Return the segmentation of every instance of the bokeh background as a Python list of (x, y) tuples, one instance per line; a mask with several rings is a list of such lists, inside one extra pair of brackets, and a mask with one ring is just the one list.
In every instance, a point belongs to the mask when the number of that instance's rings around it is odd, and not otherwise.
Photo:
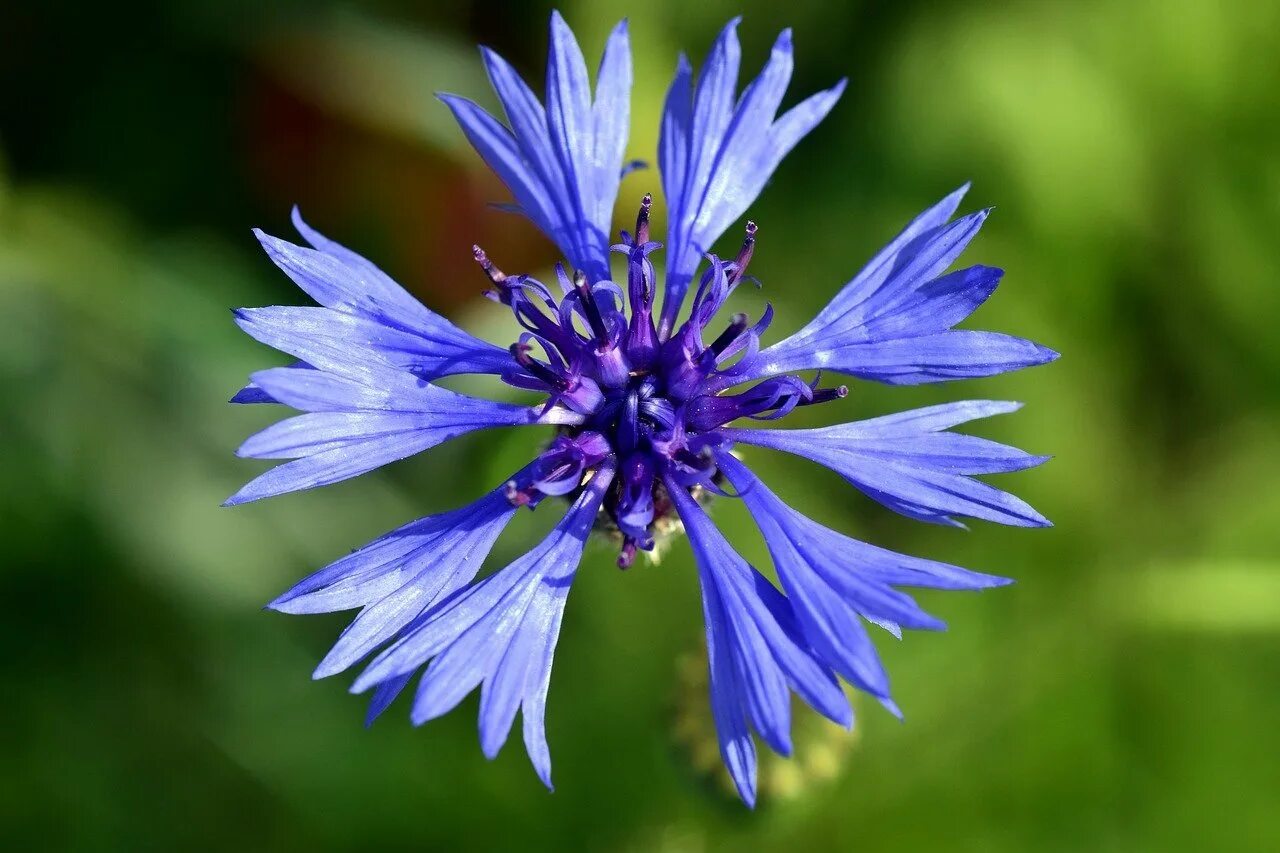
[[(800, 0), (745, 9), (744, 68), (758, 67), (780, 27), (794, 26), (799, 62), (791, 101), (848, 74), (852, 83), (837, 110), (783, 166), (752, 212), (762, 231), (754, 268), (765, 290), (741, 296), (747, 311), (774, 300), (780, 332), (796, 328), (911, 216), (968, 178), (975, 182), (967, 207), (997, 206), (968, 259), (1005, 267), (1005, 282), (974, 323), (1035, 338), (1066, 354), (1052, 366), (991, 380), (900, 390), (857, 384), (841, 409), (800, 414), (813, 423), (968, 397), (1018, 398), (1026, 410), (975, 430), (1056, 457), (1045, 467), (1001, 480), (1056, 521), (1053, 530), (933, 529), (894, 517), (810, 464), (753, 452), (767, 479), (809, 514), (881, 545), (1017, 577), (1016, 586), (979, 595), (924, 595), (951, 631), (882, 642), (906, 724), (863, 701), (853, 737), (805, 716), (797, 761), (766, 763), (761, 807), (742, 809), (716, 774), (702, 674), (700, 609), (687, 546), (621, 574), (601, 545), (590, 551), (569, 603), (553, 683), (548, 720), (558, 791), (544, 791), (515, 742), (490, 764), (476, 746), (474, 696), (453, 714), (416, 731), (400, 704), (365, 731), (363, 700), (309, 674), (345, 619), (273, 615), (260, 606), (304, 574), (389, 528), (480, 495), (540, 439), (480, 434), (350, 483), (228, 510), (218, 503), (261, 467), (231, 455), (240, 440), (278, 415), (225, 402), (250, 371), (284, 360), (236, 331), (227, 308), (306, 301), (257, 249), (250, 226), (287, 236), (293, 202), (323, 231), (374, 259), (431, 306), (501, 343), (512, 335), (505, 311), (484, 301), (468, 247), (480, 241), (507, 270), (545, 271), (556, 258), (527, 222), (487, 207), (506, 198), (431, 93), (450, 89), (492, 103), (473, 44), (490, 43), (540, 82), (549, 8), (541, 3), (48, 2), (0, 11), (0, 598), (0, 845), (9, 850), (799, 850), (1138, 851), (1280, 849), (1280, 173), (1280, 4), (1262, 1), (836, 3)], [(565, 2), (561, 6), (593, 58), (616, 19), (631, 14), (636, 67), (631, 155), (652, 159), (661, 100), (681, 46), (698, 59), (738, 4), (723, 1)], [(500, 542), (494, 560), (510, 559), (550, 518), (523, 515)], [(740, 511), (724, 501), (717, 514), (752, 560), (765, 555)], [(623, 183), (619, 223), (659, 178), (641, 171)]]

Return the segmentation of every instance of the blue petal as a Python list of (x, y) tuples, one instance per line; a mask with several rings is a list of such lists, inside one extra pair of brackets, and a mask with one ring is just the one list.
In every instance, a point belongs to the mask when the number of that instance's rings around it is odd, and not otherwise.
[(839, 100), (847, 86), (847, 79), (842, 79), (830, 88), (813, 94), (784, 114), (776, 121), (770, 131), (771, 152), (769, 174), (773, 172), (785, 157), (811, 130), (824, 120)]
[(968, 330), (952, 330), (918, 337), (895, 338), (880, 342), (864, 343), (845, 343), (838, 339), (817, 339), (802, 344), (785, 341), (761, 353), (759, 364), (749, 372), (734, 377), (735, 382), (809, 369), (823, 369), (893, 385), (912, 385), (991, 376), (1048, 363), (1058, 359), (1059, 353), (1028, 340), (1000, 333)]
[(309, 366), (361, 380), (371, 379), (371, 370), (397, 369), (428, 380), (460, 373), (500, 373), (513, 365), (509, 352), (474, 338), (475, 344), (428, 337), (402, 326), (392, 326), (367, 317), (316, 307), (273, 306), (241, 309), (235, 312), (237, 325), (258, 341), (300, 359)]
[(412, 673), (380, 684), (376, 689), (367, 712), (365, 724), (370, 727), (374, 722), (399, 695), (411, 679)]
[(726, 381), (741, 382), (807, 369), (824, 369), (890, 384), (908, 385), (989, 376), (1046, 363), (1059, 357), (1056, 352), (1026, 340), (997, 333), (951, 329), (986, 301), (998, 284), (1003, 271), (981, 265), (943, 275), (977, 233), (989, 211), (981, 211), (947, 224), (967, 188), (967, 184), (919, 216), (885, 248), (801, 331), (763, 351)]
[(482, 747), (487, 755), (495, 755), (506, 737), (517, 709), (523, 709), (525, 745), (539, 777), (550, 788), (550, 762), (543, 724), (552, 661), (566, 598), (586, 541), (614, 472), (611, 465), (602, 466), (555, 529), (542, 543), (504, 569), (444, 601), (416, 621), (361, 674), (352, 688), (357, 692), (408, 675), (430, 661), (415, 698), (412, 717), (417, 725), (449, 711), (477, 685), (482, 685), (480, 729)]
[[(322, 678), (343, 671), (392, 639), (434, 604), (447, 599), (474, 579), (497, 537), (516, 511), (499, 489), (467, 508), (419, 522), (426, 530), (413, 533), (414, 545), (402, 559), (388, 567), (375, 558), (362, 567), (362, 581), (351, 585), (346, 597), (357, 590), (365, 594), (364, 608), (317, 668), (313, 677)], [(396, 581), (403, 582), (385, 595), (377, 596)], [(351, 582), (345, 578), (337, 583)]]
[(508, 129), (468, 98), (440, 93), (439, 99), (448, 106), (471, 145), (507, 187), (526, 214), (569, 255), (576, 254), (576, 246), (562, 216), (557, 210), (557, 203), (563, 192), (561, 187), (544, 183), (530, 162), (526, 161), (518, 141)]
[[(576, 235), (564, 230), (564, 223), (573, 221), (571, 200), (566, 195), (567, 184), (559, 157), (550, 140), (546, 112), (537, 97), (508, 62), (497, 53), (487, 48), (482, 48), (482, 57), (492, 86), (502, 104), (511, 128), (511, 136), (525, 162), (519, 173), (527, 176), (521, 184), (514, 185), (477, 145), (479, 152), (504, 181), (523, 207), (526, 214), (532, 209), (537, 213), (530, 218), (569, 253), (568, 246), (576, 246)], [(457, 116), (465, 132), (471, 134), (462, 116)], [(539, 199), (531, 208), (529, 198)], [(452, 96), (442, 96), (449, 104)], [(486, 114), (483, 121), (492, 121)], [(469, 109), (480, 110), (472, 105)]]
[(754, 808), (756, 798), (757, 770), (756, 751), (743, 707), (741, 678), (732, 648), (733, 636), (730, 622), (715, 583), (703, 583), (702, 587), (704, 616), (709, 666), (710, 702), (722, 758), (740, 796), (747, 805)]
[(289, 613), (317, 613), (366, 608), (339, 641), (339, 646), (354, 643), (357, 625), (378, 622), (389, 597), (417, 597), (428, 603), (446, 597), (473, 579), (494, 541), (516, 511), (500, 487), (465, 507), (414, 521), (384, 535), (303, 580), (269, 604), (272, 609)]
[(230, 398), (228, 402), (236, 404), (267, 404), (276, 402), (273, 398), (259, 387), (251, 382), (243, 387)]
[[(573, 205), (569, 214), (584, 224), (595, 224), (588, 217), (587, 209), (591, 200), (591, 176), (586, 174), (581, 155), (593, 146), (593, 117), (591, 111), (591, 92), (585, 60), (573, 34), (558, 12), (553, 11), (551, 18), (546, 87), (546, 105), (547, 123), (552, 145), (559, 158), (568, 186), (567, 200)], [(579, 241), (570, 257), (586, 257), (590, 236), (575, 230), (571, 235)], [(607, 239), (607, 225), (602, 239)]]
[(319, 370), (280, 366), (251, 374), (252, 387), (258, 388), (275, 402), (308, 412), (333, 411), (381, 410), (392, 411), (398, 409), (399, 395), (395, 387), (371, 386)]
[[(978, 232), (988, 213), (981, 211), (922, 234), (899, 252), (884, 278), (873, 292), (857, 303), (849, 304), (843, 312), (834, 317), (827, 311), (796, 336), (831, 336), (843, 334), (852, 342), (883, 340), (883, 336), (875, 335), (868, 325), (890, 312), (895, 307), (917, 295), (925, 285), (931, 283), (956, 260)], [(930, 328), (922, 330), (909, 329), (901, 337), (910, 337), (937, 330)], [(941, 327), (949, 328), (954, 322)]]
[(1003, 270), (984, 266), (974, 266), (934, 278), (914, 290), (905, 288), (896, 299), (881, 306), (875, 317), (869, 320), (863, 328), (869, 339), (899, 338), (944, 332), (968, 317), (992, 295), (1003, 274)]
[[(736, 33), (733, 37), (733, 78), (728, 80), (727, 91), (716, 86), (710, 105), (713, 116), (702, 129), (698, 121), (705, 114), (701, 82), (695, 106), (695, 132), (704, 131), (707, 142), (700, 149), (699, 165), (706, 164), (711, 170), (695, 172), (693, 194), (688, 200), (697, 213), (690, 226), (694, 235), (721, 235), (746, 208), (758, 191), (752, 192), (750, 188), (764, 183), (757, 170), (778, 152), (765, 150), (760, 143), (770, 135), (761, 131), (772, 123), (790, 80), (793, 67), (793, 54), (790, 30), (784, 30), (776, 40), (769, 59), (758, 77), (748, 85), (735, 105), (733, 98), (737, 66)], [(729, 115), (728, 124), (720, 128), (719, 119)]]
[[(669, 209), (681, 202), (687, 177), (692, 128), (692, 68), (686, 56), (682, 52), (678, 58), (676, 73), (666, 95), (660, 128), (658, 155), (659, 169)], [(675, 217), (669, 215), (669, 231), (674, 231), (678, 224)]]
[(760, 528), (806, 638), (819, 656), (850, 682), (884, 702), (890, 702), (888, 677), (861, 622), (861, 618), (886, 627), (900, 637), (899, 626), (930, 630), (941, 630), (945, 625), (927, 614), (908, 596), (891, 588), (890, 584), (976, 589), (1008, 583), (1005, 579), (912, 558), (879, 549), (832, 531), (793, 510), (764, 485), (748, 468), (726, 451), (717, 454), (718, 464), (747, 505)]
[(592, 110), (594, 138), (590, 159), (593, 202), (592, 221), (603, 224), (606, 240), (612, 232), (610, 226), (619, 180), (635, 168), (645, 168), (644, 160), (625, 160), (630, 120), (630, 95), (633, 83), (628, 24), (625, 19), (615, 26), (607, 41), (597, 73), (596, 95)]
[[(366, 446), (371, 441), (407, 434), (426, 433), (437, 428), (436, 417), (415, 412), (347, 412), (317, 412), (298, 415), (276, 423), (248, 438), (237, 450), (237, 455), (246, 458), (273, 459), (298, 459), (360, 444)], [(439, 443), (433, 436), (432, 443)]]
[(581, 420), (559, 408), (527, 407), (473, 398), (422, 382), (407, 374), (380, 371), (385, 384), (379, 391), (346, 379), (309, 376), (309, 370), (257, 373), (268, 389), (300, 406), (320, 409), (281, 421), (250, 437), (237, 452), (251, 458), (294, 458), (256, 478), (225, 502), (231, 505), (338, 482), (427, 449), (472, 431), (494, 427)]
[(1020, 499), (974, 479), (970, 475), (1018, 470), (1040, 464), (1048, 457), (1034, 456), (997, 443), (938, 430), (973, 418), (1009, 411), (1011, 404), (971, 401), (923, 409), (898, 415), (823, 428), (795, 430), (727, 429), (723, 432), (731, 440), (772, 448), (807, 458), (834, 470), (870, 497), (909, 517), (940, 524), (955, 524), (950, 515), (964, 515), (1016, 526), (1049, 526), (1049, 521)]
[[(699, 75), (693, 98), (691, 144), (688, 173), (679, 204), (680, 214), (676, 215), (676, 204), (670, 199), (669, 220), (679, 226), (679, 231), (688, 234), (698, 218), (703, 200), (707, 197), (713, 168), (721, 153), (721, 144), (726, 131), (734, 117), (735, 96), (740, 65), (741, 52), (737, 31), (741, 18), (737, 16), (727, 24), (716, 41)], [(679, 265), (687, 245), (686, 237), (676, 237), (676, 229), (670, 229), (667, 263)], [(699, 256), (711, 247), (704, 243), (704, 249), (693, 248), (695, 255)]]
[(248, 483), (224, 502), (223, 506), (233, 506), (290, 492), (306, 490), (342, 481), (425, 450), (436, 443), (431, 437), (410, 432), (393, 434), (364, 441), (357, 441), (285, 463), (271, 469)]
[(777, 112), (790, 79), (794, 61), (790, 30), (781, 32), (760, 75), (735, 99), (740, 59), (736, 17), (725, 27), (711, 50), (694, 91), (688, 62), (682, 55), (665, 104), (659, 143), (659, 160), (669, 212), (666, 294), (659, 333), (665, 336), (672, 327), (700, 258), (756, 198), (785, 155), (826, 115), (843, 91), (844, 83), (811, 97), (778, 119)]
[(384, 355), (371, 346), (361, 343), (352, 332), (371, 328), (372, 324), (359, 318), (322, 308), (273, 306), (261, 308), (241, 308), (233, 312), (236, 324), (254, 339), (297, 358), (310, 366), (358, 382), (377, 386), (384, 378), (400, 372)]
[(618, 23), (609, 37), (598, 72), (594, 103), (585, 61), (572, 32), (557, 11), (551, 16), (545, 109), (509, 64), (495, 53), (486, 49), (482, 54), (490, 80), (503, 105), (510, 130), (471, 101), (453, 95), (441, 95), (475, 149), (509, 189), (523, 212), (551, 238), (575, 267), (583, 269), (594, 280), (609, 279), (608, 247), (613, 208), (622, 174), (629, 124), (629, 110), (632, 75), (627, 22)]
[[(301, 247), (254, 229), (256, 235), (273, 262), (310, 296), (339, 318), (329, 324), (332, 332), (353, 342), (366, 342), (396, 364), (429, 378), (461, 373), (499, 373), (510, 361), (507, 351), (476, 338), (424, 306), (370, 261), (308, 227), (295, 207), (293, 214), (294, 225), (314, 248)], [(320, 309), (311, 309), (312, 315), (321, 316)]]
[(787, 599), (734, 551), (697, 503), (675, 482), (668, 479), (668, 490), (686, 530), (698, 564), (704, 600), (710, 661), (712, 702), (723, 757), (745, 802), (753, 802), (755, 777), (754, 751), (744, 748), (744, 717), (778, 753), (790, 753), (790, 710), (788, 686), (816, 710), (842, 725), (852, 725), (852, 711), (828, 667), (815, 657), (803, 636)]
[(920, 236), (944, 226), (952, 217), (970, 188), (970, 184), (966, 183), (940, 201), (914, 218), (892, 241), (882, 248), (852, 280), (844, 286), (823, 311), (819, 313), (812, 326), (825, 326), (846, 312), (862, 303), (880, 288), (897, 263), (899, 255)]

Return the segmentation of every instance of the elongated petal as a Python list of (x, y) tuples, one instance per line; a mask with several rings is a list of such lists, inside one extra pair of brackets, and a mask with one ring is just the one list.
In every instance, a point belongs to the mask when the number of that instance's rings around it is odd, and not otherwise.
[(772, 150), (771, 165), (767, 172), (772, 173), (791, 150), (812, 130), (824, 120), (842, 96), (847, 86), (847, 79), (842, 79), (831, 87), (813, 94), (779, 117), (770, 130), (770, 142)]
[(659, 333), (665, 337), (671, 330), (700, 259), (756, 198), (786, 154), (826, 115), (843, 91), (844, 83), (811, 97), (778, 119), (777, 112), (790, 80), (793, 64), (791, 31), (781, 32), (760, 75), (735, 99), (741, 53), (736, 30), (739, 21), (736, 17), (720, 33), (693, 88), (691, 70), (682, 54), (667, 97), (660, 131), (659, 160), (669, 212), (666, 293)]
[(431, 437), (411, 432), (403, 432), (340, 445), (324, 451), (290, 461), (273, 468), (252, 480), (224, 502), (224, 506), (233, 506), (268, 497), (330, 485), (426, 450), (435, 443)]
[(628, 30), (624, 20), (611, 32), (600, 64), (594, 101), (584, 58), (573, 33), (557, 11), (551, 15), (545, 108), (504, 59), (485, 49), (483, 56), (490, 80), (503, 105), (510, 129), (468, 99), (450, 95), (440, 95), (476, 150), (510, 190), (521, 210), (560, 248), (572, 265), (585, 271), (593, 281), (609, 279), (608, 249), (612, 214), (625, 159), (632, 78)]
[(560, 188), (545, 185), (531, 163), (525, 159), (519, 143), (510, 131), (471, 100), (450, 94), (439, 94), (439, 98), (450, 109), (471, 145), (508, 188), (520, 206), (567, 254), (575, 247), (561, 242), (570, 238), (557, 211), (555, 192)]
[(366, 716), (365, 726), (371, 726), (374, 722), (399, 695), (411, 680), (412, 674), (396, 678), (378, 685), (372, 698)]
[(726, 611), (715, 583), (704, 583), (702, 597), (709, 667), (710, 702), (722, 758), (740, 796), (747, 805), (754, 808), (757, 783), (757, 755), (743, 706), (741, 677), (732, 648), (733, 638), (730, 617)]
[[(678, 219), (674, 212), (677, 205), (671, 203), (671, 222), (680, 224), (683, 229), (691, 229), (697, 220), (717, 160), (720, 156), (725, 133), (734, 118), (734, 108), (741, 57), (741, 51), (737, 30), (741, 17), (735, 17), (724, 27), (713, 46), (699, 74), (693, 97), (692, 127), (690, 165), (680, 204), (681, 212)], [(678, 243), (673, 233), (669, 250), (669, 264), (680, 256), (674, 249), (684, 244), (683, 239)], [(692, 249), (700, 256), (709, 246), (704, 250)]]
[(233, 311), (237, 325), (254, 339), (297, 358), (308, 366), (365, 384), (376, 385), (385, 380), (393, 382), (401, 381), (390, 377), (399, 370), (384, 354), (365, 344), (351, 332), (356, 329), (373, 331), (373, 324), (323, 308), (272, 306), (260, 308), (244, 308)]
[(628, 23), (625, 19), (615, 26), (607, 41), (598, 70), (596, 91), (592, 111), (594, 130), (590, 161), (591, 201), (590, 220), (603, 226), (606, 250), (609, 244), (610, 226), (620, 178), (642, 161), (625, 162), (630, 120), (630, 96), (633, 83)]
[[(502, 57), (488, 48), (482, 48), (482, 54), (490, 81), (502, 104), (515, 142), (527, 165), (528, 174), (537, 180), (535, 184), (525, 183), (523, 192), (508, 182), (508, 187), (524, 207), (523, 212), (540, 211), (540, 215), (531, 217), (568, 253), (566, 245), (574, 245), (572, 236), (564, 230), (564, 224), (573, 221), (573, 201), (563, 189), (568, 187), (560, 158), (550, 139), (546, 113), (538, 97), (519, 76), (517, 71)], [(529, 208), (521, 198), (531, 193), (540, 200), (535, 208)]]
[(725, 429), (729, 439), (796, 454), (833, 469), (866, 495), (907, 516), (935, 523), (954, 524), (951, 515), (964, 515), (1016, 526), (1049, 526), (1049, 521), (1021, 500), (969, 476), (973, 474), (1018, 470), (1036, 465), (1046, 460), (994, 442), (939, 432), (940, 425), (1010, 409), (1008, 404), (968, 402), (824, 428), (795, 430)]
[[(837, 329), (863, 330), (867, 324), (916, 292), (951, 266), (977, 234), (989, 211), (981, 211), (926, 231), (901, 248), (876, 288), (857, 303), (848, 302), (846, 310), (837, 317), (826, 316), (820, 324), (816, 321), (812, 326), (828, 333)], [(871, 335), (863, 334), (863, 340), (873, 339)]]
[(308, 412), (347, 412), (365, 410), (395, 411), (402, 405), (395, 387), (371, 386), (330, 373), (308, 368), (280, 367), (260, 371), (251, 375), (252, 387), (258, 388), (275, 402)]
[(740, 717), (744, 717), (776, 751), (786, 754), (790, 751), (788, 686), (814, 708), (834, 721), (846, 726), (852, 723), (852, 711), (828, 667), (818, 659), (804, 639), (787, 599), (735, 552), (696, 502), (670, 477), (666, 485), (687, 532), (697, 561), (704, 599), (709, 649), (715, 648), (716, 658), (711, 661), (711, 689), (722, 753), (743, 799), (750, 803), (754, 795), (754, 752), (743, 750)]
[(989, 376), (1046, 363), (1057, 358), (1057, 352), (1026, 340), (997, 333), (952, 329), (992, 296), (1003, 271), (979, 265), (944, 275), (978, 232), (990, 211), (981, 211), (947, 223), (967, 189), (967, 184), (916, 218), (853, 279), (812, 322), (792, 336), (765, 349), (749, 363), (737, 369), (731, 381), (742, 382), (805, 369), (824, 369), (885, 383), (907, 385)]
[(515, 512), (515, 507), (506, 497), (502, 486), (466, 507), (419, 520), (389, 533), (311, 576), (269, 604), (274, 609), (297, 614), (363, 608), (313, 674), (318, 678), (341, 672), (392, 639), (437, 602), (445, 600), (472, 582), (497, 538)]
[(426, 433), (437, 428), (436, 418), (416, 412), (342, 411), (308, 413), (288, 418), (274, 424), (248, 438), (237, 451), (237, 455), (247, 458), (274, 459), (297, 459), (359, 444), (367, 448), (369, 443), (379, 439), (408, 434)]
[[(449, 562), (450, 573), (437, 572), (434, 577), (425, 575), (414, 578), (399, 590), (365, 609), (341, 636), (338, 642), (317, 668), (312, 677), (323, 678), (344, 671), (395, 637), (436, 602), (443, 600), (472, 580), (479, 567), (479, 563), (472, 564), (464, 560)], [(483, 543), (486, 554), (492, 541)], [(493, 530), (495, 538), (500, 530)]]
[[(658, 155), (659, 170), (669, 210), (682, 203), (689, 165), (691, 142), (693, 109), (692, 102), (692, 68), (686, 56), (682, 52), (678, 58), (676, 73), (666, 95), (660, 128)], [(670, 231), (679, 226), (673, 216)]]
[[(255, 230), (256, 235), (273, 262), (325, 309), (310, 309), (309, 314), (294, 315), (299, 319), (309, 316), (315, 334), (325, 334), (371, 348), (393, 363), (426, 378), (462, 373), (498, 373), (511, 362), (506, 351), (480, 340), (425, 307), (371, 262), (306, 225), (296, 207), (292, 215), (295, 226), (314, 248), (306, 248)], [(258, 338), (275, 347), (275, 340)], [(332, 312), (332, 320), (321, 320)]]
[[(591, 92), (585, 60), (573, 34), (559, 13), (554, 11), (551, 16), (546, 88), (546, 103), (547, 123), (553, 147), (560, 159), (567, 184), (567, 198), (572, 204), (571, 215), (589, 226), (586, 207), (590, 204), (591, 179), (582, 155), (593, 146), (593, 117), (591, 111)], [(587, 257), (589, 234), (575, 230), (571, 236), (577, 243), (571, 257)], [(589, 271), (599, 278), (599, 270), (594, 269)]]
[[(946, 330), (967, 317), (988, 297), (998, 282), (1003, 271), (977, 266), (950, 276), (937, 278), (956, 258), (975, 234), (986, 212), (935, 229), (919, 237), (899, 253), (892, 268), (877, 290), (858, 303), (848, 305), (842, 313), (817, 320), (795, 337), (836, 338), (847, 344), (863, 343), (920, 336)], [(957, 299), (970, 291), (974, 291), (968, 299)]]
[(952, 217), (970, 188), (970, 184), (966, 183), (934, 205), (917, 216), (891, 241), (878, 252), (817, 316), (810, 325), (815, 328), (826, 327), (843, 314), (861, 304), (880, 288), (896, 264), (899, 254), (919, 237), (946, 224)]
[(516, 511), (500, 487), (465, 507), (414, 521), (390, 532), (306, 578), (268, 604), (272, 609), (289, 613), (318, 613), (378, 606), (389, 597), (407, 593), (410, 584), (418, 588), (413, 594), (429, 600), (446, 597), (469, 582), (475, 575), (496, 538)]
[(791, 30), (780, 33), (763, 70), (746, 88), (734, 106), (731, 89), (726, 103), (733, 112), (722, 132), (718, 149), (714, 153), (710, 171), (699, 190), (700, 195), (690, 200), (698, 209), (691, 225), (695, 235), (721, 234), (744, 212), (767, 178), (758, 171), (761, 166), (779, 158), (776, 151), (763, 151), (762, 141), (770, 138), (770, 131), (762, 134), (761, 129), (770, 127), (790, 81), (794, 63)]
[(293, 213), (294, 225), (314, 247), (307, 248), (270, 235), (259, 229), (254, 229), (255, 235), (271, 260), (301, 289), (321, 306), (350, 313), (377, 315), (392, 309), (406, 318), (447, 323), (427, 309), (368, 260), (326, 238), (306, 224), (295, 206)]
[(473, 338), (474, 343), (427, 338), (399, 326), (390, 326), (371, 318), (315, 307), (274, 306), (242, 309), (235, 312), (236, 322), (244, 331), (257, 340), (300, 359), (305, 365), (365, 382), (378, 381), (377, 377), (393, 369), (428, 380), (460, 373), (500, 373), (511, 368), (512, 362), (508, 352)]
[(758, 366), (745, 376), (735, 377), (739, 381), (811, 369), (822, 369), (893, 385), (912, 385), (991, 376), (1052, 362), (1059, 357), (1057, 352), (1027, 340), (999, 333), (964, 330), (953, 330), (924, 336), (890, 339), (882, 342), (846, 344), (838, 338), (814, 340), (805, 344), (783, 342), (762, 352)]
[(257, 458), (294, 458), (256, 478), (227, 500), (226, 505), (234, 505), (266, 497), (335, 483), (425, 450), (469, 432), (494, 427), (563, 421), (567, 414), (557, 409), (531, 408), (473, 398), (409, 378), (394, 394), (394, 408), (359, 409), (357, 403), (378, 392), (352, 392), (348, 398), (341, 395), (343, 384), (340, 380), (308, 397), (300, 393), (292, 399), (297, 403), (331, 408), (341, 404), (344, 409), (313, 412), (286, 419), (249, 438), (238, 451), (240, 455)]
[(564, 606), (586, 540), (613, 475), (612, 465), (602, 466), (555, 529), (540, 545), (490, 577), (442, 602), (419, 619), (371, 663), (352, 688), (359, 691), (402, 678), (430, 661), (416, 694), (411, 717), (419, 724), (447, 712), (475, 687), (482, 686), (480, 732), (483, 750), (492, 757), (501, 748), (518, 708), (523, 708), (526, 747), (539, 777), (550, 788), (550, 763), (543, 726), (547, 687)]
[(806, 638), (821, 658), (850, 682), (885, 702), (894, 714), (898, 711), (889, 698), (888, 677), (860, 620), (866, 619), (896, 631), (897, 626), (931, 630), (943, 629), (943, 624), (920, 609), (910, 597), (893, 589), (891, 583), (955, 589), (976, 589), (1008, 583), (1005, 579), (888, 552), (831, 531), (789, 507), (731, 453), (717, 453), (719, 467), (745, 501), (763, 535)]
[(914, 336), (944, 332), (970, 315), (992, 295), (1004, 272), (992, 267), (974, 266), (934, 278), (914, 290), (905, 289), (896, 297), (880, 306), (875, 317), (867, 322), (863, 328), (868, 339), (883, 339)]

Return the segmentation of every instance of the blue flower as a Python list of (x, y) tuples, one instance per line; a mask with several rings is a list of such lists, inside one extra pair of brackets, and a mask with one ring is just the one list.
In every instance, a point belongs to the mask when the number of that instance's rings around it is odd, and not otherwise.
[[(773, 310), (715, 321), (747, 273), (758, 235), (752, 222), (733, 257), (716, 255), (714, 246), (754, 200), (788, 151), (823, 119), (841, 95), (843, 82), (777, 114), (792, 71), (791, 33), (781, 33), (761, 74), (739, 95), (737, 20), (724, 27), (697, 79), (682, 56), (664, 106), (658, 157), (669, 216), (661, 309), (650, 226), (651, 196), (645, 196), (633, 230), (611, 245), (611, 216), (624, 172), (632, 75), (626, 22), (610, 34), (592, 93), (583, 56), (564, 20), (552, 14), (546, 97), (541, 102), (502, 58), (485, 49), (483, 58), (506, 115), (505, 124), (465, 98), (442, 95), (470, 142), (510, 189), (516, 208), (556, 243), (567, 260), (550, 283), (500, 270), (478, 246), (472, 250), (490, 285), (487, 296), (509, 307), (522, 330), (508, 349), (481, 341), (423, 306), (367, 260), (293, 219), (309, 248), (258, 233), (269, 257), (319, 305), (244, 309), (235, 314), (245, 332), (298, 361), (256, 373), (234, 401), (280, 403), (301, 411), (246, 440), (241, 456), (289, 460), (256, 478), (227, 501), (232, 504), (338, 482), (477, 430), (527, 424), (555, 424), (558, 436), (529, 463), (469, 506), (404, 525), (316, 573), (270, 603), (289, 614), (360, 610), (314, 674), (328, 677), (369, 659), (353, 690), (373, 690), (370, 722), (422, 671), (410, 712), (417, 725), (445, 713), (480, 686), (480, 740), (486, 756), (496, 755), (520, 710), (526, 749), (542, 782), (551, 785), (544, 719), (552, 660), (565, 605), (588, 535), (600, 529), (618, 545), (621, 568), (674, 532), (687, 532), (701, 584), (710, 668), (711, 703), (725, 763), (744, 801), (755, 803), (755, 734), (778, 753), (790, 754), (791, 693), (840, 725), (853, 725), (841, 677), (898, 714), (866, 623), (891, 632), (944, 627), (900, 588), (982, 589), (1008, 580), (880, 549), (824, 527), (788, 506), (744, 464), (734, 447), (760, 447), (799, 455), (834, 470), (864, 495), (912, 519), (955, 526), (964, 516), (1024, 527), (1049, 523), (1025, 502), (975, 477), (1037, 466), (1044, 457), (950, 430), (965, 422), (1014, 410), (1018, 404), (969, 400), (817, 429), (743, 428), (743, 419), (777, 420), (798, 407), (838, 402), (847, 388), (820, 384), (823, 371), (891, 384), (917, 384), (991, 375), (1052, 361), (1057, 353), (1015, 336), (953, 328), (992, 295), (1002, 271), (981, 265), (948, 272), (983, 224), (986, 210), (952, 220), (967, 188), (957, 190), (911, 222), (799, 333), (763, 348)], [(549, 537), (510, 565), (475, 582), (495, 541), (520, 507), (536, 508), (548, 497), (562, 498), (570, 507)], [(744, 501), (765, 538), (782, 590), (734, 551), (703, 508), (715, 494)], [(538, 396), (529, 406), (479, 399), (432, 384), (442, 376), (487, 373)], [(626, 276), (612, 280), (612, 253)]]

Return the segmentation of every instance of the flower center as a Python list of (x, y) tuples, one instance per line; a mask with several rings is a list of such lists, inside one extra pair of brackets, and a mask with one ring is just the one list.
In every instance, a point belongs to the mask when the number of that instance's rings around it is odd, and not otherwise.
[(611, 281), (590, 282), (580, 270), (571, 277), (561, 264), (555, 265), (560, 295), (530, 276), (503, 274), (477, 245), (473, 255), (495, 287), (485, 295), (510, 307), (524, 331), (510, 349), (513, 361), (502, 377), (510, 385), (547, 394), (546, 408), (560, 405), (582, 415), (581, 424), (563, 429), (532, 465), (507, 485), (507, 496), (514, 504), (532, 506), (548, 495), (573, 496), (600, 463), (613, 458), (619, 469), (601, 510), (600, 525), (620, 540), (619, 567), (630, 566), (638, 550), (653, 551), (662, 538), (680, 530), (664, 481), (670, 479), (699, 499), (722, 492), (712, 450), (726, 442), (718, 428), (741, 417), (775, 419), (797, 407), (844, 397), (845, 387), (820, 389), (792, 375), (769, 378), (738, 394), (725, 394), (757, 361), (760, 337), (773, 319), (770, 307), (754, 326), (746, 314), (737, 313), (708, 344), (705, 332), (731, 293), (743, 280), (755, 249), (757, 225), (748, 221), (743, 244), (732, 262), (708, 254), (709, 267), (701, 277), (688, 319), (665, 337), (657, 331), (653, 318), (655, 274), (650, 255), (662, 246), (648, 238), (652, 196), (644, 196), (633, 235), (626, 232), (612, 250), (627, 257), (626, 291)]

